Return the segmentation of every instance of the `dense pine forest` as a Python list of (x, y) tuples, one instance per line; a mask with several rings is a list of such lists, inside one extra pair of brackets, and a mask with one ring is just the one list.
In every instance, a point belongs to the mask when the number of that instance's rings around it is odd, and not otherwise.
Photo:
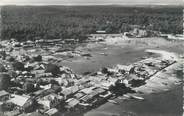
[(118, 33), (127, 31), (131, 30), (131, 25), (139, 25), (148, 29), (159, 31), (163, 33), (170, 33), (177, 34), (182, 33), (182, 7), (158, 7), (160, 6), (152, 7), (135, 7), (113, 6), (3, 6), (1, 10), (2, 20), (2, 34), (1, 38), (6, 39), (15, 38), (20, 41), (24, 40), (47, 39), (53, 39), (60, 38), (64, 39), (71, 38), (76, 38), (81, 40), (85, 40), (87, 34), (94, 33), (98, 30), (106, 30), (107, 33)]

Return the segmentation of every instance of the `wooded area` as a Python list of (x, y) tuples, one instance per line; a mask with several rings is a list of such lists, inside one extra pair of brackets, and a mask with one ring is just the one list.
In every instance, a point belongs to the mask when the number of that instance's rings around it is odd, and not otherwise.
[(1, 11), (2, 17), (2, 25), (3, 23), (2, 32), (2, 39), (6, 39), (15, 38), (20, 41), (24, 40), (47, 39), (51, 39), (60, 38), (64, 39), (73, 38), (81, 40), (85, 40), (87, 34), (95, 33), (98, 30), (106, 30), (107, 33), (118, 33), (127, 31), (131, 29), (131, 25), (136, 25), (145, 26), (145, 28), (166, 33), (180, 34), (183, 32), (182, 21), (182, 7), (151, 7), (134, 7), (112, 6), (4, 6)]

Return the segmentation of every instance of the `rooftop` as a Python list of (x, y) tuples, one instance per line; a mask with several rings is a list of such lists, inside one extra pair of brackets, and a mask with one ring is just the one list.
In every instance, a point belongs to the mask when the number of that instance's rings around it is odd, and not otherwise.
[(72, 98), (68, 100), (67, 99), (69, 107), (75, 107), (79, 102), (80, 101), (74, 98)]
[(9, 93), (3, 90), (1, 91), (0, 92), (0, 97), (6, 95), (10, 94)]
[(23, 105), (28, 101), (30, 97), (26, 97), (17, 95), (13, 95), (11, 96), (14, 97), (7, 102), (11, 102), (17, 105), (23, 107), (21, 106), (25, 106)]

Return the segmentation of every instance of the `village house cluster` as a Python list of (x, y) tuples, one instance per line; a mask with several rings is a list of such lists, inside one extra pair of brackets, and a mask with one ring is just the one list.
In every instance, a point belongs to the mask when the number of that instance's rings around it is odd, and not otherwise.
[(108, 33), (104, 30), (95, 31), (97, 32), (93, 34), (89, 34), (88, 37), (89, 41), (103, 41), (110, 38), (122, 39), (123, 38), (139, 38), (154, 37), (159, 37), (163, 35), (167, 35), (165, 34), (161, 34), (161, 32), (157, 31), (152, 31), (154, 30), (147, 29), (144, 27), (142, 27), (138, 25), (131, 25), (131, 27), (132, 29), (126, 32), (114, 34), (110, 34)]
[(52, 54), (54, 54), (55, 50), (47, 51), (42, 48), (35, 48), (29, 49), (23, 47), (27, 45), (31, 46), (36, 43), (29, 42), (22, 44), (14, 40), (8, 41), (2, 41), (0, 55), (1, 59), (0, 70), (1, 74), (0, 75), (1, 80), (0, 89), (0, 106), (2, 110), (5, 114), (10, 116), (14, 115), (23, 116), (28, 114), (33, 116), (37, 113), (48, 116), (53, 116), (59, 113), (64, 112), (68, 112), (79, 109), (87, 110), (93, 107), (99, 106), (99, 105), (104, 103), (113, 96), (117, 96), (129, 92), (136, 92), (131, 89), (145, 84), (145, 81), (158, 72), (162, 70), (175, 62), (174, 60), (166, 60), (159, 58), (148, 58), (130, 65), (117, 65), (113, 67), (105, 67), (97, 72), (87, 75), (79, 75), (74, 73), (70, 68), (63, 66), (58, 65), (59, 58), (55, 58)]

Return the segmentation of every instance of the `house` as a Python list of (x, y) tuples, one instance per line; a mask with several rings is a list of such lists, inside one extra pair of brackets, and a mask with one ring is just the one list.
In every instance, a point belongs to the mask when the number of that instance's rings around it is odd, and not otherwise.
[(105, 100), (111, 97), (112, 95), (113, 94), (109, 91), (108, 91), (104, 93), (99, 95), (101, 97)]
[(128, 65), (122, 65), (118, 64), (118, 66), (117, 64), (115, 68), (119, 70), (120, 71), (124, 70), (125, 72), (129, 72), (129, 71), (132, 67), (132, 65), (126, 66)]
[(69, 90), (65, 89), (61, 91), (60, 94), (61, 95), (66, 99), (72, 96), (73, 94), (71, 90)]
[[(52, 73), (44, 73), (46, 72), (36, 74), (34, 75), (38, 78), (40, 78), (53, 77)], [(40, 69), (40, 71), (41, 71), (41, 70)]]
[(72, 39), (65, 39), (65, 41), (63, 41), (67, 44), (73, 44), (78, 40)]
[(99, 94), (102, 94), (106, 92), (106, 90), (102, 88), (97, 88), (93, 90)]
[(111, 85), (115, 85), (115, 83), (119, 80), (116, 78), (109, 77), (108, 80)]
[(0, 101), (4, 101), (8, 100), (10, 96), (9, 93), (3, 90), (1, 91), (0, 92)]
[(39, 90), (32, 93), (35, 97), (36, 97), (40, 96), (45, 90)]
[(82, 92), (85, 94), (89, 94), (93, 92), (93, 89), (97, 88), (95, 87), (91, 87), (89, 88), (85, 88), (79, 91)]
[(78, 92), (80, 88), (78, 87), (80, 86), (72, 86), (70, 87), (73, 93), (74, 93)]
[(71, 98), (66, 101), (67, 105), (66, 108), (71, 109), (75, 108), (79, 103), (80, 101), (74, 98)]
[(147, 30), (138, 28), (134, 28), (132, 32), (132, 34), (136, 37), (144, 37), (148, 36), (148, 34)]
[(94, 98), (98, 96), (100, 94), (98, 92), (94, 91), (93, 91), (88, 95), (92, 98)]
[(81, 92), (85, 94), (85, 96), (84, 94), (81, 98), (80, 96), (80, 100), (83, 102), (81, 103), (88, 103), (89, 104), (98, 99), (99, 94), (105, 92), (105, 90), (101, 88), (91, 87), (90, 88), (86, 88), (80, 91)]
[(102, 81), (101, 84), (101, 88), (106, 89), (104, 90), (108, 90), (111, 85), (114, 85), (111, 83), (106, 81)]
[(102, 33), (98, 33), (96, 34), (92, 34), (88, 35), (89, 40), (96, 41), (102, 41), (108, 38), (122, 38), (123, 36), (123, 34), (110, 34)]
[(84, 93), (79, 92), (77, 93), (73, 96), (77, 99), (79, 99), (85, 95)]
[(51, 78), (56, 81), (57, 81), (59, 85), (64, 85), (65, 80), (64, 82), (63, 78), (59, 78), (61, 77), (57, 78)]
[(96, 33), (102, 34), (103, 32), (103, 34), (107, 32), (104, 30), (97, 30)]
[(47, 89), (45, 90), (39, 90), (35, 92), (33, 92), (33, 95), (38, 99), (48, 95), (55, 92), (53, 89)]
[(63, 88), (63, 90), (59, 93), (64, 96), (65, 100), (66, 99), (70, 97), (75, 94), (75, 93), (79, 91), (80, 87), (79, 89), (79, 86), (72, 86), (67, 88)]
[(61, 100), (64, 99), (60, 97), (56, 94), (52, 93), (48, 95), (43, 97), (44, 98), (41, 98), (37, 100), (39, 102), (37, 103), (43, 106), (43, 109), (48, 109), (53, 108), (57, 106), (61, 103)]
[(86, 84), (90, 82), (90, 80), (85, 78), (80, 79), (78, 80), (77, 84), (82, 85)]
[(88, 95), (83, 96), (81, 99), (80, 97), (80, 101), (84, 102), (85, 103), (91, 103), (93, 101), (92, 96)]
[(34, 107), (34, 99), (29, 96), (23, 96), (17, 95), (13, 94), (15, 95), (11, 95), (11, 99), (6, 102), (10, 102), (16, 105), (18, 107), (16, 107), (18, 110), (28, 112), (33, 110), (34, 109), (33, 105)]
[(47, 84), (49, 85), (40, 86), (40, 88), (45, 89), (43, 90), (51, 89), (51, 84)]

